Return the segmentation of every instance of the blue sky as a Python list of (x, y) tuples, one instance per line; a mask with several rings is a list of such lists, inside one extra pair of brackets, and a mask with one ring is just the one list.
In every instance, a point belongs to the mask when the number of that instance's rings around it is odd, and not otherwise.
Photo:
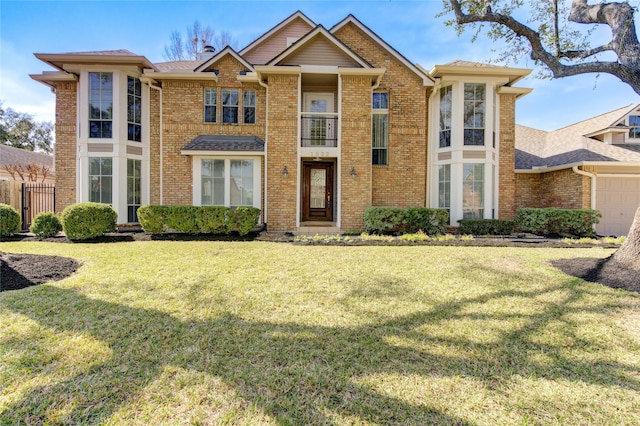
[[(486, 62), (497, 56), (492, 50), (493, 45), (482, 38), (472, 44), (470, 31), (459, 38), (453, 28), (445, 26), (445, 18), (435, 17), (442, 8), (442, 0), (426, 1), (229, 1), (16, 1), (0, 0), (0, 99), (6, 107), (31, 114), (39, 120), (54, 121), (54, 95), (47, 87), (30, 79), (29, 75), (51, 69), (35, 58), (32, 53), (56, 53), (124, 49), (146, 56), (152, 62), (164, 62), (163, 51), (172, 30), (184, 32), (196, 19), (218, 32), (229, 31), (241, 48), (294, 12), (299, 9), (315, 22), (329, 28), (351, 13), (410, 60), (428, 69), (457, 59)], [(640, 98), (627, 85), (608, 75), (584, 75), (557, 80), (542, 80), (530, 77), (520, 82), (518, 86), (531, 87), (535, 90), (517, 102), (517, 123), (547, 130), (555, 129), (632, 103), (640, 103)], [(532, 63), (525, 61), (512, 66), (533, 67)]]

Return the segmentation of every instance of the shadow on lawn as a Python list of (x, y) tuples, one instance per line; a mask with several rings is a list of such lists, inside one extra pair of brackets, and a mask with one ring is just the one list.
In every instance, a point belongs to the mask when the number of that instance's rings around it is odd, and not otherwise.
[[(34, 290), (42, 305), (35, 309), (17, 295), (3, 298), (4, 307), (61, 332), (87, 333), (108, 345), (113, 353), (108, 360), (65, 380), (32, 389), (0, 415), (7, 423), (47, 424), (50, 407), (73, 407), (59, 423), (96, 423), (106, 420), (122, 406), (144, 395), (147, 386), (161, 375), (165, 367), (173, 366), (218, 377), (231, 387), (236, 395), (274, 418), (278, 424), (334, 424), (330, 413), (356, 417), (363, 421), (384, 424), (469, 424), (463, 419), (452, 416), (428, 404), (412, 404), (382, 394), (353, 380), (370, 374), (387, 373), (398, 375), (472, 377), (499, 391), (512, 375), (521, 375), (617, 386), (640, 391), (640, 386), (629, 366), (614, 362), (588, 362), (567, 359), (561, 352), (564, 347), (531, 342), (530, 336), (552, 321), (571, 322), (565, 315), (585, 311), (571, 306), (586, 293), (584, 286), (565, 284), (538, 291), (514, 291), (497, 288), (492, 293), (437, 305), (433, 309), (372, 325), (351, 328), (308, 326), (292, 323), (271, 323), (245, 320), (230, 313), (211, 321), (181, 321), (161, 311), (138, 309), (88, 298), (75, 291), (46, 286)], [(517, 331), (504, 334), (500, 342), (478, 343), (466, 338), (433, 338), (417, 331), (418, 327), (464, 318), (478, 320), (521, 317), (527, 324)], [(568, 295), (562, 303), (549, 302), (542, 314), (528, 317), (521, 314), (487, 315), (462, 313), (465, 307), (511, 296), (535, 297), (557, 291), (567, 291)], [(389, 336), (436, 344), (447, 344), (455, 348), (445, 356), (387, 343)], [(529, 358), (532, 352), (548, 354), (555, 362), (549, 364), (537, 364)], [(484, 355), (471, 360), (460, 358), (470, 348), (481, 348)], [(592, 309), (599, 312), (609, 305), (603, 303)], [(610, 309), (621, 308), (619, 304), (611, 302)]]

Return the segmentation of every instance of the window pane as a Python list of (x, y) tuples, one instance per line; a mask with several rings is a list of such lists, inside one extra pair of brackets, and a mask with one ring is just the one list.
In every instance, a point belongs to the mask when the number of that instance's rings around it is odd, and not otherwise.
[(478, 219), (483, 218), (484, 208), (484, 164), (463, 164), (463, 217), (466, 219)]
[(253, 160), (231, 160), (230, 163), (231, 171), (230, 194), (230, 206), (251, 206), (253, 203)]
[(236, 89), (223, 89), (222, 94), (223, 106), (238, 106), (238, 90)]
[(210, 160), (201, 160), (201, 175), (204, 177), (211, 177), (212, 175), (212, 161)]
[(238, 121), (238, 108), (236, 107), (225, 107), (227, 106), (223, 107), (223, 123), (237, 123)]
[(216, 106), (206, 106), (205, 109), (205, 117), (204, 121), (210, 123), (215, 123), (216, 121), (217, 110)]
[(372, 108), (375, 109), (388, 109), (388, 93), (373, 93), (372, 100)]
[(251, 108), (245, 107), (244, 112), (244, 123), (249, 124), (255, 124), (255, 108)]
[(256, 103), (256, 92), (252, 90), (246, 90), (248, 91), (244, 91), (244, 101), (243, 105), (246, 107), (255, 107)]

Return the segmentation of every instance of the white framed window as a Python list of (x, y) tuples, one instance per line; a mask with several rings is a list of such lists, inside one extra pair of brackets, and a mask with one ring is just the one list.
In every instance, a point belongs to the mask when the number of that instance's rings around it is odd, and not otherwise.
[(138, 223), (137, 211), (141, 204), (141, 169), (142, 161), (135, 159), (127, 159), (127, 221), (130, 223)]
[(223, 118), (222, 122), (227, 123), (238, 124), (239, 95), (238, 89), (222, 89), (222, 114)]
[(452, 86), (447, 86), (440, 89), (440, 103), (439, 144), (439, 148), (449, 147), (451, 146), (452, 104)]
[(217, 123), (217, 90), (214, 88), (204, 88), (204, 123)]
[(112, 204), (113, 192), (113, 175), (112, 158), (108, 157), (89, 157), (89, 201), (99, 203)]
[(484, 216), (484, 208), (485, 164), (468, 163), (463, 165), (463, 219), (482, 219)]
[(194, 204), (199, 205), (206, 205), (236, 207), (242, 206), (261, 207), (261, 184), (261, 159), (257, 157), (248, 157), (246, 158), (204, 158), (194, 159)]
[(389, 131), (388, 127), (389, 119), (389, 94), (384, 92), (374, 92), (372, 95), (372, 165), (388, 165), (388, 137)]
[(244, 118), (243, 122), (246, 124), (256, 124), (256, 90), (243, 90), (243, 110)]
[(131, 76), (127, 76), (127, 106), (128, 140), (131, 141), (141, 142), (142, 104), (142, 86), (140, 80)]
[(113, 73), (109, 72), (88, 72), (89, 90), (89, 138), (112, 138), (113, 104)]
[(485, 116), (486, 94), (486, 84), (464, 83), (464, 145), (472, 145), (481, 146), (485, 145), (484, 135), (485, 131)]
[(630, 115), (629, 118), (629, 127), (630, 125), (629, 134), (629, 138), (632, 139), (640, 139), (640, 116), (636, 115)]
[(452, 165), (448, 164), (438, 166), (438, 207), (441, 208), (446, 209), (450, 216), (451, 213), (451, 166)]

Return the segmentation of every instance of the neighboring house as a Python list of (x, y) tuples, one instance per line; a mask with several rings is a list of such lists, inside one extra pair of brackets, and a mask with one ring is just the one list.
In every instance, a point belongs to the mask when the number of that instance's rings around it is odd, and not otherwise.
[(602, 235), (626, 235), (630, 228), (636, 210), (640, 205), (640, 104), (635, 104), (553, 131), (548, 132), (517, 125), (516, 130), (516, 154), (517, 192), (516, 203), (518, 207), (557, 207), (577, 209), (590, 208), (599, 210), (603, 216), (595, 231)]
[[(38, 167), (31, 173), (32, 183), (46, 183), (48, 184), (55, 183), (54, 156), (45, 153), (30, 151), (0, 144), (0, 180), (21, 181), (30, 182), (30, 175), (28, 168), (31, 164)], [(19, 174), (14, 172), (13, 177), (7, 169), (16, 166), (21, 167), (23, 174), (23, 179)], [(46, 177), (43, 176), (46, 172)]]
[(56, 90), (56, 129), (57, 211), (74, 202), (91, 201), (110, 203), (118, 213), (118, 223), (137, 222), (136, 211), (140, 204), (254, 206), (262, 209), (263, 220), (271, 231), (322, 232), (363, 229), (363, 212), (369, 206), (422, 206), (447, 208), (454, 226), (461, 218), (514, 218), (517, 205), (515, 154), (515, 101), (531, 90), (512, 86), (531, 71), (459, 61), (427, 70), (415, 65), (350, 14), (328, 30), (297, 11), (238, 52), (228, 47), (218, 52), (204, 52), (199, 60), (156, 63), (125, 50), (34, 55), (57, 70), (31, 76)]

